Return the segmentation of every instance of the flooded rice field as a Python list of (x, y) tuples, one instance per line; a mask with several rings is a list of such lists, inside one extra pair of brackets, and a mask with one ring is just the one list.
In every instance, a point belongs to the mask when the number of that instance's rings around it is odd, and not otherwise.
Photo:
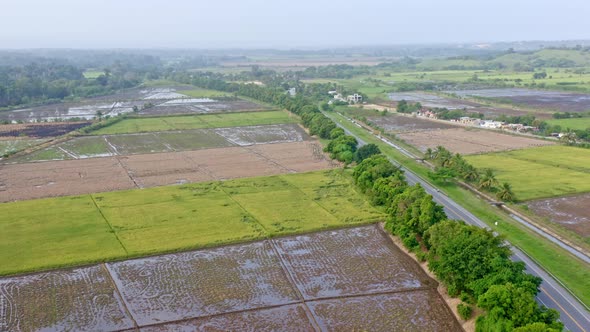
[(322, 152), (321, 146), (316, 140), (290, 143), (264, 144), (239, 147), (214, 148), (190, 151), (144, 154), (98, 158), (0, 165), (0, 202), (82, 194), (206, 181), (302, 172), (334, 168), (338, 166)]
[(189, 130), (127, 134), (77, 137), (61, 143), (24, 155), (4, 160), (5, 163), (19, 163), (37, 161), (80, 159), (152, 153), (172, 152), (235, 146), (247, 146), (259, 144), (269, 144), (299, 142), (311, 140), (310, 136), (299, 126), (295, 124), (279, 124), (277, 125), (268, 125)]
[(123, 301), (118, 295), (109, 275), (102, 265), (83, 268), (38, 274), (20, 277), (0, 279), (0, 331), (113, 331), (125, 329), (133, 326), (133, 321), (125, 311)]
[(264, 110), (268, 108), (250, 101), (240, 100), (217, 100), (206, 98), (193, 98), (177, 92), (176, 87), (166, 88), (140, 88), (105, 96), (93, 98), (78, 102), (59, 103), (0, 112), (0, 121), (21, 122), (32, 122), (80, 120), (91, 120), (97, 118), (100, 111), (100, 116), (115, 116), (133, 112), (135, 107), (140, 115), (200, 114), (205, 113)]
[[(487, 106), (479, 103), (460, 99), (419, 92), (400, 92), (398, 93), (392, 93), (388, 94), (389, 99), (396, 102), (403, 100), (414, 103), (418, 102), (422, 105), (429, 108), (446, 108), (450, 110), (464, 109), (468, 112), (484, 114), (485, 118), (492, 119), (499, 117), (500, 115), (519, 116), (528, 114), (531, 112), (507, 108)], [(540, 114), (535, 114), (540, 118), (552, 118), (549, 114), (538, 113)], [(447, 93), (456, 93), (451, 91), (447, 91)]]
[(533, 201), (528, 203), (528, 207), (536, 214), (547, 219), (552, 222), (557, 223), (585, 238), (590, 238), (590, 193), (579, 195), (544, 199)]
[(373, 225), (256, 242), (245, 244), (105, 264), (79, 269), (59, 271), (0, 279), (0, 329), (14, 331), (41, 330), (117, 331), (122, 330), (161, 331), (278, 331), (338, 331), (342, 330), (401, 331), (461, 331), (461, 327), (436, 291), (437, 284), (425, 274), (413, 260), (401, 252), (377, 226)]
[(217, 101), (209, 99), (197, 99), (191, 98), (192, 102), (188, 102), (183, 99), (179, 99), (162, 103), (152, 107), (139, 111), (139, 115), (154, 116), (193, 114), (226, 113), (250, 111), (260, 111), (269, 110), (270, 108), (249, 101), (241, 100), (231, 100)]
[(498, 99), (516, 104), (521, 104), (531, 107), (535, 107), (564, 112), (585, 112), (590, 110), (590, 94), (585, 94), (551, 91), (534, 90), (518, 88), (511, 88), (507, 89), (492, 89), (470, 90), (446, 91), (458, 96), (463, 97), (471, 96)]

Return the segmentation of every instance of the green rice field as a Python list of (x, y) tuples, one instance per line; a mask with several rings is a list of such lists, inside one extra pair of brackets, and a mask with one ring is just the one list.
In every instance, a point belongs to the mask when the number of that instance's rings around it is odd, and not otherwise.
[(497, 179), (501, 182), (507, 182), (511, 184), (516, 195), (519, 200), (527, 200), (586, 192), (590, 192), (590, 150), (581, 148), (555, 145), (542, 147), (464, 157), (476, 167), (481, 169), (488, 168), (495, 170)]
[(104, 261), (218, 245), (374, 222), (381, 220), (385, 215), (374, 208), (355, 190), (347, 172), (336, 170), (212, 182), (75, 196), (5, 203), (0, 204), (0, 251), (4, 253), (0, 259), (0, 275), (10, 274)]
[(559, 125), (563, 129), (581, 130), (585, 130), (590, 128), (590, 117), (586, 117), (585, 118), (581, 118), (559, 119), (554, 119), (545, 121), (552, 125)]

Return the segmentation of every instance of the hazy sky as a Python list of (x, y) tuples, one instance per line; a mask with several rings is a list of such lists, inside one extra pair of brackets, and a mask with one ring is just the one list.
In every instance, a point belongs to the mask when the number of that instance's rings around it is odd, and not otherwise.
[(0, 13), (0, 48), (32, 48), (43, 47), (98, 48), (109, 47), (126, 48), (145, 47), (219, 48), (226, 47), (277, 47), (282, 48), (431, 43), (541, 40), (590, 39), (590, 0), (364, 0), (360, 1), (340, 0), (206, 0), (1, 0)]

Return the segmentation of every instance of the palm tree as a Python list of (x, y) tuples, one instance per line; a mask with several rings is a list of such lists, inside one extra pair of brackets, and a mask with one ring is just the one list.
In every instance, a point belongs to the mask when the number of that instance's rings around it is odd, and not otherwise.
[(501, 186), (500, 189), (496, 195), (497, 199), (498, 199), (505, 202), (511, 202), (515, 200), (515, 196), (509, 183), (504, 182)]
[(492, 169), (485, 169), (484, 174), (480, 177), (479, 186), (480, 189), (485, 189), (490, 190), (495, 187), (498, 183), (498, 182)]
[(425, 152), (424, 157), (426, 160), (430, 160), (434, 158), (435, 153), (434, 152), (431, 148), (427, 148)]
[(473, 166), (469, 164), (465, 163), (462, 168), (461, 171), (461, 175), (464, 180), (472, 182), (478, 180), (480, 176), (476, 168)]
[(437, 158), (438, 162), (441, 167), (449, 167), (452, 162), (453, 155), (447, 150), (446, 149), (441, 152), (437, 154)]

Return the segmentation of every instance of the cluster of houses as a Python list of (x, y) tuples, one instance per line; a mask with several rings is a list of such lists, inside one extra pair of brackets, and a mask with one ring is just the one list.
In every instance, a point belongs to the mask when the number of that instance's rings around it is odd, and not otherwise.
[[(327, 92), (331, 95), (332, 95), (334, 100), (350, 103), (361, 103), (363, 99), (362, 95), (361, 95), (357, 93), (350, 95), (349, 95), (345, 98), (344, 99), (343, 95), (334, 90), (330, 91)], [(328, 103), (331, 104), (331, 101)]]
[[(453, 119), (449, 121), (456, 122), (467, 125), (481, 127), (491, 129), (500, 129), (513, 131), (518, 132), (532, 132), (539, 131), (537, 127), (530, 126), (526, 126), (522, 124), (501, 122), (502, 121), (488, 120), (483, 120), (478, 118), (474, 118), (465, 116), (458, 119)], [(431, 110), (425, 109), (420, 110), (412, 113), (414, 115), (433, 119), (437, 119), (437, 114)]]

